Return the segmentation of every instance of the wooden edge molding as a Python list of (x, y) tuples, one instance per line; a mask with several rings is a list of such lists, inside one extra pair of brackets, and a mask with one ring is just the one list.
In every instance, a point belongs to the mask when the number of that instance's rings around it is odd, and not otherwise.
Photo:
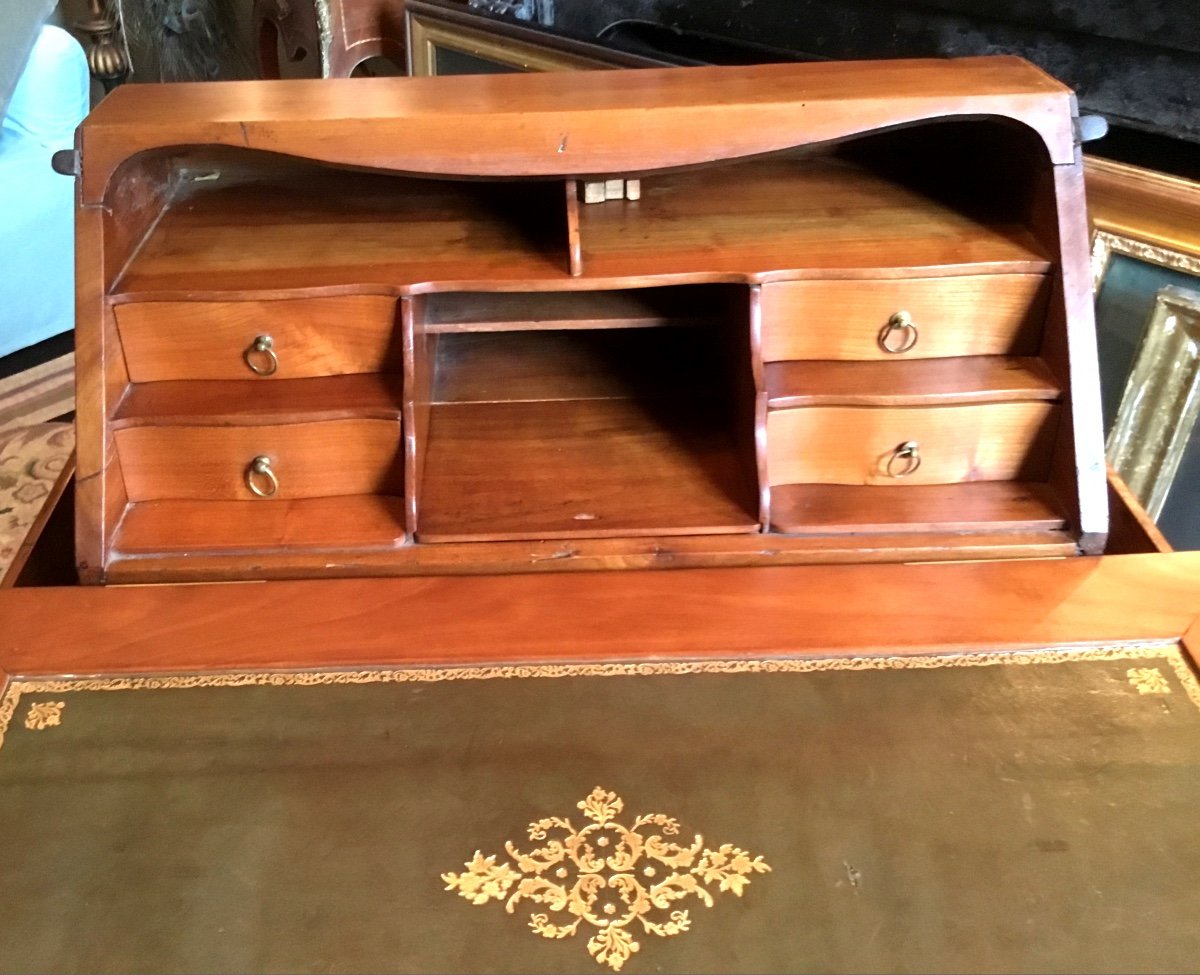
[[(411, 78), (265, 80), (231, 85), (185, 84), (165, 93), (142, 86), (119, 88), (91, 113), (80, 129), (82, 203), (99, 204), (116, 169), (128, 158), (149, 150), (190, 145), (221, 145), (275, 152), (334, 163), (407, 172), (475, 176), (575, 176), (650, 171), (756, 155), (939, 118), (992, 116), (1011, 120), (1035, 130), (1056, 166), (1077, 164), (1070, 91), (1016, 57), (948, 61), (828, 62), (590, 72), (587, 86), (566, 86), (556, 72)], [(360, 138), (364, 124), (394, 121), (368, 141)], [(638, 112), (654, 112), (654, 124), (628, 125)], [(858, 94), (846, 99), (847, 71), (852, 72)]]
[(457, 666), (898, 656), (1177, 642), (1194, 627), (1200, 607), (1200, 552), (946, 564), (821, 566), (499, 576), (436, 577), (10, 590), (0, 594), (4, 631), (0, 640), (0, 668), (15, 677), (255, 670)]

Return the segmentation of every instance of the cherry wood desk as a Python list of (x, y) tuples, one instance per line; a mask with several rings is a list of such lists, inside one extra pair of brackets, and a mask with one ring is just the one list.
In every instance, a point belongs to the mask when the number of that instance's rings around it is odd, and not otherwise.
[[(586, 92), (531, 78), (195, 89), (186, 103), (167, 91), (118, 92), (81, 136), (81, 253), (104, 257), (81, 274), (78, 507), (66, 487), (0, 601), (0, 835), (5, 839), (0, 970), (183, 971), (1171, 971), (1195, 968), (1200, 870), (1193, 815), (1200, 798), (1200, 553), (1169, 553), (1115, 481), (1106, 492), (1095, 389), (1082, 180), (1069, 91), (1025, 65), (1000, 62), (595, 74)], [(576, 182), (598, 175), (646, 176), (641, 198), (581, 203)], [(139, 585), (46, 585), (66, 537), (87, 581)], [(580, 457), (580, 493), (534, 459), (556, 452)], [(498, 400), (476, 388), (512, 363), (530, 371)], [(352, 319), (367, 338), (348, 364), (326, 361)], [(310, 234), (350, 215), (370, 231), (337, 234), (337, 257)], [(890, 420), (948, 415), (908, 442)], [(387, 469), (333, 463), (343, 448), (360, 449)], [(670, 394), (644, 409), (643, 365)], [(504, 182), (414, 181), (413, 173), (510, 178)], [(568, 414), (589, 421), (546, 443), (544, 431)], [(822, 558), (833, 523), (840, 564), (778, 564)], [(871, 430), (838, 426), (850, 415), (882, 423), (884, 453)], [(593, 462), (631, 443), (642, 462)], [(892, 162), (919, 159), (918, 193)], [(228, 342), (202, 356), (188, 350), (226, 329)], [(471, 466), (491, 439), (505, 464)], [(619, 123), (643, 112), (665, 123), (633, 129)], [(650, 172), (720, 159), (737, 167)], [(405, 207), (420, 220), (376, 223)]]

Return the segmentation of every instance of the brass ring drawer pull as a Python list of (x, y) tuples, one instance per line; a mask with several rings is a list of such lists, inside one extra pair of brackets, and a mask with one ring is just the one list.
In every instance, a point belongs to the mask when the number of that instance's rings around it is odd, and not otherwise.
[(274, 349), (273, 338), (269, 335), (264, 334), (256, 337), (251, 345), (244, 350), (243, 358), (250, 370), (260, 376), (270, 376), (276, 373), (279, 364), (278, 357)]
[(906, 441), (895, 448), (888, 460), (886, 466), (886, 472), (889, 477), (896, 478), (906, 477), (916, 472), (921, 465), (920, 444), (915, 441)]
[(254, 458), (248, 466), (245, 472), (245, 482), (249, 490), (255, 495), (262, 498), (270, 498), (277, 493), (279, 485), (278, 480), (271, 466), (270, 458), (265, 455), (259, 455)]
[(891, 354), (900, 354), (910, 351), (917, 343), (919, 336), (919, 332), (908, 311), (898, 311), (890, 317), (887, 323), (881, 330), (878, 337), (878, 343), (882, 350)]

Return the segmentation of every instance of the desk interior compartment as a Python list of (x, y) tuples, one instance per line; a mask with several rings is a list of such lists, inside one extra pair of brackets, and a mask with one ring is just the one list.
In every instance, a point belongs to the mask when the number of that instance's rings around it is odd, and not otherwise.
[(747, 289), (707, 286), (543, 294), (439, 295), (425, 302), (421, 316), (433, 377), (423, 475), (416, 504), (419, 542), (753, 532), (759, 528), (753, 429), (753, 390), (747, 322)]

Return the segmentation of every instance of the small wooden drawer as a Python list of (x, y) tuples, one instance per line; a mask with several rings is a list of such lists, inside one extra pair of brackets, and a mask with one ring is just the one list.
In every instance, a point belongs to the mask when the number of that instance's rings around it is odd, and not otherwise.
[(768, 476), (770, 485), (813, 483), (857, 485), (876, 484), (937, 484), (995, 480), (1043, 481), (1047, 476), (1060, 407), (1048, 402), (1016, 402), (999, 404), (888, 408), (841, 406), (786, 409), (771, 412), (767, 418)]
[[(402, 492), (403, 450), (400, 422), (374, 419), (348, 419), (265, 426), (138, 426), (117, 430), (114, 435), (126, 492), (131, 502), (168, 499), (185, 500), (281, 500), (365, 494), (396, 494)], [(256, 458), (267, 458), (261, 469), (253, 469)]]
[(131, 381), (135, 383), (187, 379), (286, 379), (374, 372), (399, 372), (402, 368), (400, 330), (397, 324), (397, 300), (372, 294), (316, 298), (231, 301), (157, 301), (116, 304), (113, 309)]
[(1037, 274), (1003, 274), (914, 279), (793, 281), (762, 286), (763, 360), (867, 360), (987, 355), (1031, 356), (1038, 354), (1046, 302), (1047, 278)]

